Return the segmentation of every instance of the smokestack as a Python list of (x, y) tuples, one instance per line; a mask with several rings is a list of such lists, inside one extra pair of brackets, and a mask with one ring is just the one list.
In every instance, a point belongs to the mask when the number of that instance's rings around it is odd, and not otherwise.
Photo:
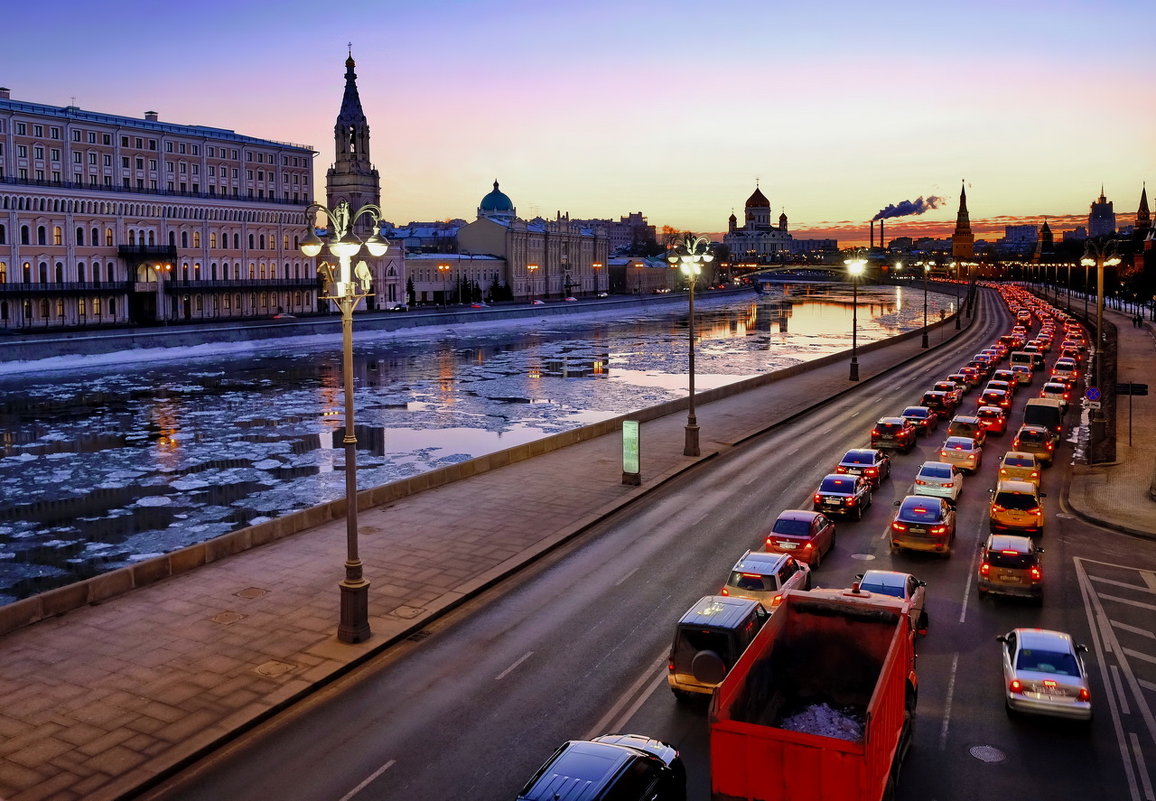
[(873, 249), (874, 247), (875, 219), (870, 222), (870, 248)]
[(886, 247), (884, 235), (884, 219), (881, 218), (879, 221), (879, 242), (881, 250), (885, 250)]

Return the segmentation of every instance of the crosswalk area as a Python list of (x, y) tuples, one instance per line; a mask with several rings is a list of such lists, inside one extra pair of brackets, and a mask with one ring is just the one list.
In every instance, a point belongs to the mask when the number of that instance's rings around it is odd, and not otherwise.
[(1152, 711), (1156, 703), (1156, 572), (1123, 565), (1075, 557), (1074, 567), (1085, 604), (1093, 637), (1092, 656), (1101, 669), (1107, 697), (1098, 709), (1111, 715), (1122, 752), (1127, 755), (1125, 767), (1133, 801), (1156, 801), (1150, 768), (1156, 759), (1156, 724)]

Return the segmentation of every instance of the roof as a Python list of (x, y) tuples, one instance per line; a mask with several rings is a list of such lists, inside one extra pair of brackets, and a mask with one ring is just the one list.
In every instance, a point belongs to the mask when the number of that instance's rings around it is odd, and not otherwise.
[(1069, 651), (1073, 650), (1071, 637), (1067, 633), (1052, 630), (1029, 628), (1020, 628), (1014, 630), (1022, 648), (1050, 650), (1062, 650)]
[(989, 536), (988, 544), (990, 548), (997, 550), (1014, 550), (1025, 553), (1032, 550), (1032, 542), (1029, 537), (1020, 535), (1002, 534), (993, 534)]
[(752, 600), (725, 596), (703, 596), (680, 619), (679, 623), (695, 626), (730, 629), (737, 627), (758, 603)]
[(770, 208), (769, 200), (764, 196), (760, 189), (757, 186), (755, 190), (752, 194), (746, 201), (745, 206), (748, 208), (756, 207), (761, 208)]
[(499, 183), (496, 179), (493, 184), (493, 190), (485, 195), (480, 202), (479, 207), (482, 211), (499, 212), (514, 212), (514, 206), (510, 198), (499, 189)]
[(769, 574), (776, 572), (782, 563), (789, 555), (778, 553), (754, 552), (748, 551), (735, 564), (733, 570), (743, 572)]
[(996, 492), (1008, 492), (1032, 494), (1036, 494), (1037, 490), (1036, 485), (1030, 482), (1021, 480), (1006, 479), (997, 482)]

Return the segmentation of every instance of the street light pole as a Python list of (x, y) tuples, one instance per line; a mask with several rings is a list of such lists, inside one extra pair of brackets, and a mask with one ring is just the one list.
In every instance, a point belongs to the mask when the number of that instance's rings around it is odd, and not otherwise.
[(592, 263), (592, 268), (594, 275), (594, 292), (597, 297), (600, 290), (600, 282), (599, 278), (601, 269), (604, 266), (602, 262), (596, 261)]
[(930, 265), (927, 263), (923, 263), (923, 287), (924, 291), (923, 296), (923, 327), (921, 343), (921, 348), (929, 348), (928, 319), (928, 277), (930, 270)]
[(526, 268), (529, 274), (530, 300), (532, 305), (535, 298), (535, 289), (534, 280), (536, 272), (539, 268), (539, 264), (527, 264)]
[(451, 268), (448, 263), (441, 263), (437, 265), (437, 269), (442, 276), (443, 290), (443, 310), (448, 310), (448, 302), (447, 275)]
[[(857, 356), (857, 289), (859, 278), (866, 266), (866, 259), (859, 257), (845, 260), (844, 262), (852, 279), (853, 299), (852, 345), (849, 377), (849, 381), (859, 381), (859, 366)], [(896, 271), (901, 270), (902, 264), (896, 264)]]
[(713, 261), (713, 256), (709, 251), (709, 239), (702, 236), (692, 238), (688, 236), (684, 243), (666, 256), (672, 267), (678, 267), (689, 283), (688, 363), (689, 373), (689, 394), (687, 423), (685, 429), (684, 456), (700, 456), (699, 431), (695, 410), (695, 316), (694, 307), (695, 287), (698, 277), (701, 273), (701, 265)]
[[(353, 312), (359, 301), (371, 292), (372, 274), (366, 262), (361, 261), (353, 268), (351, 259), (365, 249), (371, 257), (384, 256), (389, 244), (378, 235), (377, 226), (382, 216), (379, 206), (367, 203), (351, 214), (348, 202), (341, 200), (333, 211), (318, 203), (309, 204), (305, 213), (308, 232), (299, 248), (306, 257), (315, 258), (325, 246), (339, 261), (339, 274), (334, 277), (332, 266), (324, 263), (318, 270), (323, 279), (322, 298), (335, 301), (341, 310), (342, 322), (344, 396), (344, 434), (347, 548), (344, 579), (340, 583), (340, 615), (337, 636), (341, 642), (356, 643), (367, 640), (371, 632), (368, 617), (368, 582), (364, 577), (358, 548), (356, 439), (354, 407), (352, 334)], [(363, 242), (353, 231), (354, 224), (363, 216), (369, 216), (373, 233)], [(325, 242), (317, 236), (315, 226), (318, 213), (324, 214), (328, 222)]]

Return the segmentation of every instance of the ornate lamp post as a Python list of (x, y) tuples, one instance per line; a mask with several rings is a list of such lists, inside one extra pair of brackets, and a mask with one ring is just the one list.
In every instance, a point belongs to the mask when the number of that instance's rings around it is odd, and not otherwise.
[(677, 267), (688, 280), (689, 288), (689, 320), (688, 331), (689, 341), (688, 356), (689, 378), (689, 398), (687, 423), (685, 429), (684, 456), (700, 456), (699, 439), (699, 431), (695, 411), (695, 315), (694, 308), (695, 286), (701, 271), (701, 265), (713, 261), (713, 256), (709, 251), (709, 240), (705, 237), (689, 238), (666, 256), (672, 267)]
[(928, 278), (931, 267), (931, 263), (926, 262), (922, 263), (923, 271), (923, 328), (921, 342), (921, 348), (929, 348), (928, 319)]
[(447, 279), (451, 266), (447, 263), (441, 263), (437, 265), (437, 269), (442, 276), (443, 290), (443, 309), (448, 311), (448, 298)]
[[(850, 275), (853, 289), (853, 309), (852, 344), (849, 377), (849, 381), (859, 381), (859, 366), (857, 356), (857, 289), (859, 278), (863, 273), (867, 263), (866, 259), (860, 257), (847, 259), (844, 262)], [(902, 263), (897, 263), (895, 268), (898, 272), (902, 267)]]
[(529, 276), (530, 300), (532, 305), (535, 298), (535, 278), (536, 272), (539, 268), (539, 264), (527, 264), (526, 268), (528, 272)]
[[(334, 277), (332, 265), (325, 263), (317, 269), (323, 278), (322, 298), (337, 302), (342, 316), (344, 398), (344, 434), (346, 494), (347, 552), (344, 578), (339, 584), (341, 595), (338, 637), (341, 642), (354, 643), (366, 640), (370, 634), (368, 615), (368, 581), (364, 579), (358, 551), (356, 437), (355, 432), (353, 380), (352, 335), (353, 312), (358, 302), (370, 293), (372, 275), (366, 261), (359, 261), (354, 268), (350, 261), (364, 249), (373, 257), (384, 256), (389, 244), (375, 232), (382, 213), (377, 205), (366, 204), (352, 214), (347, 201), (341, 201), (333, 211), (318, 203), (309, 204), (305, 212), (308, 233), (299, 248), (306, 257), (315, 258), (325, 246), (339, 261), (339, 273)], [(361, 216), (369, 216), (373, 232), (364, 242), (351, 230)], [(318, 213), (323, 213), (329, 222), (324, 241), (317, 236), (315, 228)]]

